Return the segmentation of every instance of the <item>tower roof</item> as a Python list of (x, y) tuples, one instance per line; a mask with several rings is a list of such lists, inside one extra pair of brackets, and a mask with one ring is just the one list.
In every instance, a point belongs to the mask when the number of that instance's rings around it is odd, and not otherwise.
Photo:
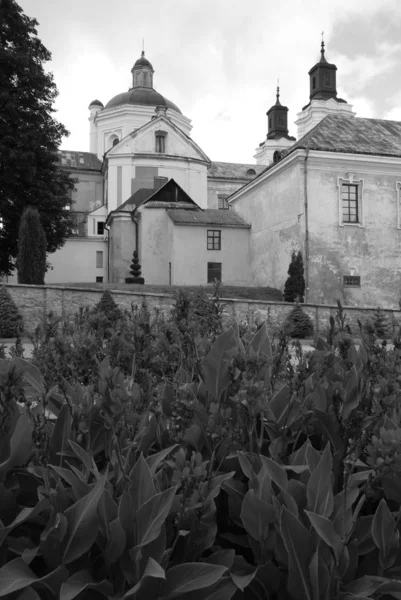
[(280, 89), (277, 85), (276, 94), (276, 103), (270, 107), (266, 114), (268, 118), (268, 128), (267, 139), (282, 139), (280, 138), (295, 139), (288, 135), (288, 107), (282, 105), (280, 101)]
[(145, 57), (145, 51), (143, 50), (142, 49), (141, 56), (135, 63), (132, 70), (137, 69), (143, 68), (143, 67), (151, 69), (154, 72), (153, 67), (149, 60), (148, 61)]

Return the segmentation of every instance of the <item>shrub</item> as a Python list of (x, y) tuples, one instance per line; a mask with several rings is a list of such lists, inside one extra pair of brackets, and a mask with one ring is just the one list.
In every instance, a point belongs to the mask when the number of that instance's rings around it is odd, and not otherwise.
[(304, 271), (303, 260), (301, 252), (296, 253), (294, 251), (291, 257), (291, 261), (288, 270), (288, 277), (285, 283), (284, 292), (284, 300), (287, 302), (304, 302), (305, 286)]
[(103, 293), (101, 298), (97, 305), (94, 306), (93, 313), (96, 314), (103, 314), (111, 323), (115, 323), (122, 318), (122, 311), (120, 310), (111, 293), (107, 288)]
[(141, 267), (138, 256), (138, 252), (135, 250), (133, 253), (133, 258), (130, 267), (130, 273), (132, 276), (125, 279), (125, 283), (140, 284), (144, 284), (145, 281), (143, 277), (141, 277)]
[(291, 311), (288, 316), (285, 323), (285, 328), (291, 337), (296, 338), (310, 338), (313, 334), (313, 323), (309, 316), (303, 310), (301, 306), (298, 303)]
[(34, 207), (27, 207), (24, 211), (21, 217), (18, 236), (18, 256), (17, 261), (18, 279), (18, 283), (25, 284), (44, 285), (44, 280), (46, 269), (46, 236), (42, 226), (38, 210)]
[(0, 286), (0, 338), (16, 337), (21, 333), (23, 324), (21, 315), (17, 307), (5, 286)]
[(393, 327), (389, 317), (383, 310), (381, 307), (377, 307), (373, 312), (371, 318), (367, 322), (365, 326), (368, 331), (372, 329), (377, 337), (386, 339), (392, 337), (393, 331)]

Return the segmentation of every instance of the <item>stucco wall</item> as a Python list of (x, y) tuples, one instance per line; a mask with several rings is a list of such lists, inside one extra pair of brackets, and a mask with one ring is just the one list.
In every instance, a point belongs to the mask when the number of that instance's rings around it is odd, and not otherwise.
[[(48, 261), (51, 265), (53, 269), (48, 271), (45, 276), (45, 284), (53, 283), (86, 282), (96, 282), (96, 277), (102, 276), (105, 283), (107, 280), (107, 243), (103, 239), (89, 238), (69, 238), (63, 247), (52, 254), (48, 255)], [(96, 251), (103, 252), (103, 268), (96, 268)]]
[(207, 183), (207, 200), (208, 204), (207, 208), (214, 209), (218, 209), (218, 197), (220, 194), (224, 196), (229, 196), (243, 186), (249, 180), (238, 181), (234, 181), (219, 179), (214, 179), (208, 178)]
[[(26, 332), (32, 332), (47, 312), (52, 311), (57, 315), (66, 316), (74, 314), (81, 307), (94, 305), (101, 299), (102, 289), (70, 288), (66, 287), (38, 286), (6, 284), (7, 288), (17, 305), (23, 316)], [(282, 324), (288, 314), (293, 308), (292, 304), (280, 302), (266, 302), (246, 300), (225, 299), (225, 319), (227, 323), (235, 321), (240, 322), (246, 320), (250, 323), (266, 321), (271, 330)], [(142, 293), (112, 290), (113, 296), (120, 308), (129, 309), (132, 304), (140, 304), (145, 300), (151, 311), (155, 308), (167, 314), (172, 308), (174, 301), (173, 297), (167, 294)], [(310, 316), (314, 323), (315, 332), (320, 332), (326, 329), (329, 323), (329, 316), (336, 312), (337, 306), (305, 304), (303, 308)], [(357, 319), (364, 321), (371, 313), (373, 308), (344, 307), (352, 327), (357, 331)], [(401, 319), (401, 310), (384, 310), (394, 324)]]
[[(173, 276), (172, 283), (176, 285), (205, 285), (207, 281), (207, 262), (222, 262), (222, 280), (225, 285), (247, 285), (247, 278), (249, 271), (249, 229), (231, 228), (220, 228), (216, 226), (205, 227), (195, 226), (175, 226), (173, 232), (173, 247), (172, 260)], [(207, 229), (221, 230), (221, 250), (207, 250)]]
[[(369, 158), (365, 159), (354, 158), (352, 162), (341, 157), (322, 157), (310, 156), (308, 163), (308, 191), (310, 243), (310, 269), (309, 300), (313, 302), (321, 302), (323, 297), (328, 304), (339, 298), (346, 304), (357, 305), (373, 304), (388, 307), (397, 306), (401, 293), (401, 231), (398, 227), (398, 216), (396, 183), (401, 180), (401, 167), (395, 164)], [(363, 226), (353, 225), (340, 226), (340, 217), (339, 178), (349, 180), (350, 171), (357, 181), (362, 181), (362, 204)], [(361, 277), (361, 288), (351, 288), (343, 287), (343, 277), (352, 274)]]
[(304, 237), (303, 174), (301, 161), (296, 159), (284, 167), (279, 164), (273, 168), (269, 178), (261, 181), (257, 181), (247, 189), (239, 199), (233, 201), (233, 207), (244, 220), (253, 225), (250, 231), (250, 261), (249, 265), (251, 280), (251, 285), (261, 286), (265, 285), (283, 289), (286, 278), (292, 251), (302, 249)]
[(110, 228), (110, 266), (109, 281), (123, 283), (125, 282), (125, 278), (130, 276), (129, 270), (134, 250), (136, 249), (136, 234), (135, 227), (130, 214), (120, 214), (114, 215)]
[(72, 210), (75, 211), (90, 212), (101, 206), (103, 203), (103, 174), (100, 172), (84, 172), (74, 173), (74, 171), (69, 171), (72, 178), (79, 179), (75, 184), (75, 189), (72, 193)]
[(145, 208), (141, 210), (140, 229), (140, 250), (139, 255), (142, 268), (142, 274), (147, 284), (157, 284), (164, 285), (169, 284), (169, 266), (170, 256), (169, 245), (168, 218), (167, 211), (163, 208)]

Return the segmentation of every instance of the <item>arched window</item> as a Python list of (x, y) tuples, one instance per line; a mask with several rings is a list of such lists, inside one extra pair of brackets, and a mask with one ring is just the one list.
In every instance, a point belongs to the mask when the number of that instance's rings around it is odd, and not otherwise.
[(108, 139), (107, 144), (107, 149), (111, 149), (112, 148), (117, 144), (118, 144), (120, 140), (118, 136), (116, 134), (112, 134)]
[(254, 176), (256, 175), (256, 171), (253, 169), (251, 168), (247, 170), (246, 175), (249, 176)]
[(278, 150), (276, 150), (273, 155), (273, 163), (276, 163), (280, 161), (282, 157), (281, 154), (282, 153)]
[(116, 137), (113, 141), (113, 147), (119, 143), (119, 139), (117, 138)]

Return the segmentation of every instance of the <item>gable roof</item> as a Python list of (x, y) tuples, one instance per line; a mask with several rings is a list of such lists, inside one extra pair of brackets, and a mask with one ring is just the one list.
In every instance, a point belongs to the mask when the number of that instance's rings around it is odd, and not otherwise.
[(140, 133), (154, 126), (155, 123), (163, 123), (169, 128), (173, 130), (179, 137), (183, 138), (187, 142), (195, 149), (205, 162), (209, 163), (211, 162), (209, 158), (190, 136), (183, 131), (169, 118), (163, 115), (155, 117), (140, 127), (136, 129), (121, 139), (120, 142), (110, 148), (106, 153), (106, 156), (110, 154), (123, 143), (124, 143), (130, 138), (134, 139)]
[(153, 192), (142, 204), (142, 206), (153, 207), (162, 207), (165, 205), (177, 204), (179, 206), (183, 204), (191, 206), (191, 207), (201, 209), (181, 187), (176, 183), (174, 179), (170, 179), (158, 189), (151, 192)]
[(235, 228), (250, 228), (251, 226), (245, 221), (233, 210), (201, 209), (197, 210), (179, 209), (169, 209), (167, 212), (171, 220), (177, 225), (204, 226), (206, 225), (213, 226)]
[(146, 200), (152, 195), (154, 194), (155, 190), (154, 188), (140, 188), (129, 197), (125, 202), (121, 204), (119, 208), (120, 210), (127, 209), (127, 210), (131, 209), (131, 211), (134, 207), (138, 207)]
[[(258, 175), (265, 169), (265, 165), (247, 164), (238, 163), (216, 162), (213, 161), (210, 166), (207, 174), (208, 178), (238, 179), (250, 180), (254, 178)], [(252, 169), (255, 173), (246, 173)]]
[(59, 153), (62, 167), (77, 170), (81, 170), (102, 171), (102, 163), (95, 154), (88, 152), (70, 151), (60, 150)]
[(311, 150), (383, 156), (401, 157), (401, 122), (395, 121), (328, 115), (289, 149), (285, 154), (286, 156), (298, 149), (307, 149)]

